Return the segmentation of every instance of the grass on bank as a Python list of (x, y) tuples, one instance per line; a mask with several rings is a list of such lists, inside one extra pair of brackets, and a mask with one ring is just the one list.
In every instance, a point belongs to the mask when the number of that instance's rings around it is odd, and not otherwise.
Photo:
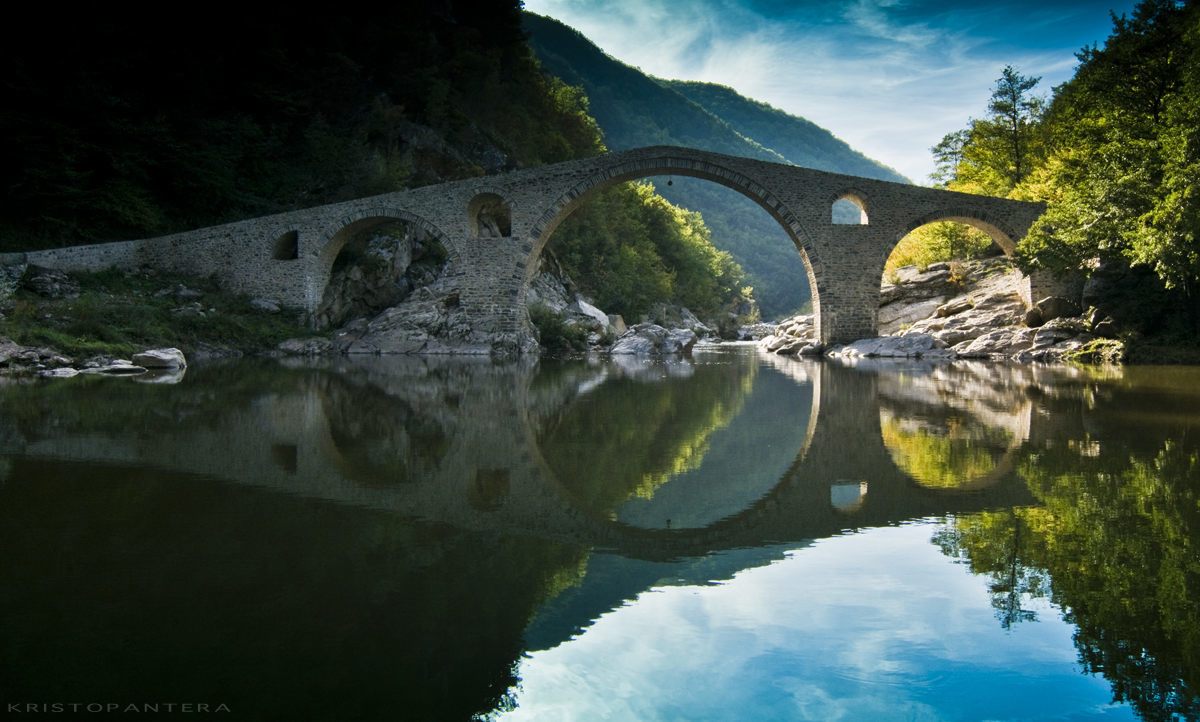
[[(147, 348), (172, 346), (187, 351), (202, 348), (252, 352), (270, 349), (287, 338), (311, 334), (304, 328), (302, 314), (285, 310), (278, 313), (264, 313), (253, 309), (247, 296), (222, 292), (213, 280), (145, 271), (127, 272), (108, 270), (99, 272), (69, 274), (79, 285), (78, 297), (49, 299), (20, 288), (0, 302), (0, 336), (26, 346), (46, 346), (71, 356), (109, 355), (126, 356)], [(181, 297), (175, 292), (181, 286), (202, 293), (200, 297)]]

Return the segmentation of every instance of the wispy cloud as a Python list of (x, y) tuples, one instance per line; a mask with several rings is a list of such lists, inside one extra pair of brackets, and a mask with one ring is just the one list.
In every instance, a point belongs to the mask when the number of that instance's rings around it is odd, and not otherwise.
[(659, 77), (715, 82), (820, 124), (860, 151), (923, 183), (934, 166), (928, 148), (984, 111), (995, 81), (1006, 64), (1017, 66), (1023, 74), (1043, 77), (1042, 92), (1069, 78), (1075, 65), (1074, 51), (1108, 36), (1110, 7), (1127, 13), (1135, 0), (1083, 2), (1076, 0), (1023, 0), (979, 6), (943, 0), (858, 0), (849, 4), (832, 0), (798, 3), (769, 0), (526, 0), (526, 9), (556, 18), (578, 29), (613, 57)]

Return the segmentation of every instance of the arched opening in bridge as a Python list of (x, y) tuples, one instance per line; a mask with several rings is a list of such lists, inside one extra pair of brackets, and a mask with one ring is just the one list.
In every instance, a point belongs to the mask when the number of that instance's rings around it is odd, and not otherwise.
[(313, 319), (317, 328), (337, 328), (357, 319), (369, 319), (387, 308), (400, 304), (418, 288), (427, 287), (440, 276), (448, 258), (447, 251), (437, 239), (414, 224), (394, 218), (374, 217), (354, 222), (342, 230), (331, 243), (343, 242), (332, 262), (331, 275)]
[(494, 238), (511, 236), (511, 209), (509, 204), (499, 195), (492, 193), (481, 193), (471, 200), (468, 206), (468, 217), (473, 236), (480, 238)]
[(975, 219), (943, 217), (918, 225), (901, 238), (887, 259), (881, 281), (881, 298), (878, 316), (878, 332), (882, 335), (891, 335), (914, 327), (922, 330), (936, 319), (972, 310), (980, 298), (980, 285), (987, 298), (1003, 300), (1006, 294), (1015, 309), (1022, 304), (1018, 286), (1023, 277), (1007, 255), (1015, 248), (1010, 238), (997, 228)]
[(839, 195), (831, 204), (831, 222), (836, 225), (868, 225), (867, 204), (862, 194), (855, 192), (846, 192)]
[(298, 244), (299, 236), (298, 231), (294, 230), (290, 230), (280, 235), (276, 240), (273, 246), (272, 253), (273, 260), (296, 260), (299, 256), (299, 248)]
[(567, 276), (591, 306), (620, 317), (629, 326), (644, 320), (668, 327), (692, 326), (698, 334), (735, 338), (740, 328), (763, 318), (781, 318), (811, 308), (810, 275), (797, 243), (781, 225), (739, 187), (729, 187), (703, 178), (672, 175), (672, 186), (666, 187), (666, 176), (653, 176), (634, 183), (600, 183), (598, 192), (589, 192), (554, 228), (542, 251), (537, 274), (532, 275), (527, 296), (531, 316), (545, 337), (545, 305), (561, 309), (562, 293), (546, 288), (547, 271)]

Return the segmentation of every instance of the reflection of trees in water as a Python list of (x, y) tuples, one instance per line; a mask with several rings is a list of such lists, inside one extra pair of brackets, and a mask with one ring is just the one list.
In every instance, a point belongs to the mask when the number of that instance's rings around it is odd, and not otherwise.
[[(1018, 597), (1047, 596), (1077, 628), (1075, 641), (1084, 670), (1106, 676), (1117, 700), (1130, 702), (1145, 719), (1196, 718), (1200, 713), (1200, 449), (1195, 438), (1167, 439), (1156, 452), (1132, 451), (1128, 445), (1084, 443), (1057, 445), (1025, 459), (1019, 470), (1041, 505), (959, 518), (934, 539), (949, 555), (967, 558), (973, 571), (991, 576), (996, 605), (1005, 625), (1027, 617)], [(1044, 574), (1054, 581), (1045, 585)]]
[(973, 573), (987, 576), (992, 605), (1003, 628), (1008, 629), (1017, 623), (1036, 620), (1036, 612), (1023, 606), (1028, 599), (1045, 597), (1049, 592), (1049, 581), (1045, 571), (1032, 565), (1022, 555), (1024, 551), (1023, 540), (1029, 533), (1023, 517), (1011, 509), (999, 512), (989, 512), (957, 518), (952, 524), (938, 531), (933, 540), (946, 555), (964, 560)]
[(239, 716), (255, 719), (373, 719), (383, 710), (400, 710), (413, 719), (468, 719), (503, 705), (517, 681), (514, 671), (524, 649), (522, 633), (531, 614), (549, 597), (579, 577), (586, 550), (524, 536), (468, 533), (440, 524), (425, 524), (378, 511), (318, 501), (154, 469), (19, 459), (10, 478), (0, 488), (0, 545), (7, 559), (0, 567), (0, 660), (6, 691), (31, 700), (54, 700), (67, 682), (78, 699), (186, 700), (209, 688)]
[(955, 414), (936, 420), (897, 417), (886, 409), (881, 409), (881, 434), (884, 443), (898, 467), (923, 486), (941, 489), (962, 487), (994, 471), (1000, 458), (1008, 450), (1013, 434), (1005, 429), (990, 428), (972, 423)]
[(976, 364), (932, 367), (919, 374), (879, 374), (880, 423), (882, 439), (897, 466), (922, 486), (940, 489), (965, 489), (993, 483), (1001, 475), (1011, 470), (1008, 452), (1028, 438), (1032, 406), (1027, 391), (1033, 380), (1016, 372), (1001, 374)]
[(752, 364), (695, 365), (692, 374), (663, 378), (654, 382), (638, 381), (622, 375), (611, 376), (604, 383), (604, 393), (578, 397), (545, 425), (538, 440), (542, 455), (560, 483), (569, 490), (579, 506), (601, 516), (609, 516), (627, 499), (652, 495), (654, 489), (682, 470), (698, 465), (712, 432), (727, 425), (737, 413), (757, 367)]

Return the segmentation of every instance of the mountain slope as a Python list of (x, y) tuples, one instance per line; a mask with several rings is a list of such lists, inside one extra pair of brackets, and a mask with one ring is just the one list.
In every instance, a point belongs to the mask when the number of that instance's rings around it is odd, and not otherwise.
[(801, 117), (793, 116), (768, 104), (744, 97), (731, 88), (715, 84), (691, 81), (668, 80), (663, 83), (725, 121), (741, 133), (779, 154), (789, 162), (805, 167), (839, 173), (906, 183), (911, 182), (898, 172), (867, 157), (819, 126)]
[[(545, 69), (567, 83), (583, 88), (589, 99), (589, 111), (604, 133), (607, 148), (618, 150), (658, 144), (682, 145), (716, 152), (906, 183), (906, 179), (895, 171), (869, 159), (814, 123), (742, 96), (728, 88), (711, 84), (656, 79), (612, 58), (577, 31), (552, 19), (525, 13), (524, 27), (530, 44)], [(714, 244), (730, 253), (748, 274), (765, 317), (782, 317), (803, 307), (811, 298), (803, 263), (785, 231), (757, 205), (739, 193), (710, 182), (687, 178), (654, 181), (660, 194), (677, 205), (701, 212), (713, 235)]]

